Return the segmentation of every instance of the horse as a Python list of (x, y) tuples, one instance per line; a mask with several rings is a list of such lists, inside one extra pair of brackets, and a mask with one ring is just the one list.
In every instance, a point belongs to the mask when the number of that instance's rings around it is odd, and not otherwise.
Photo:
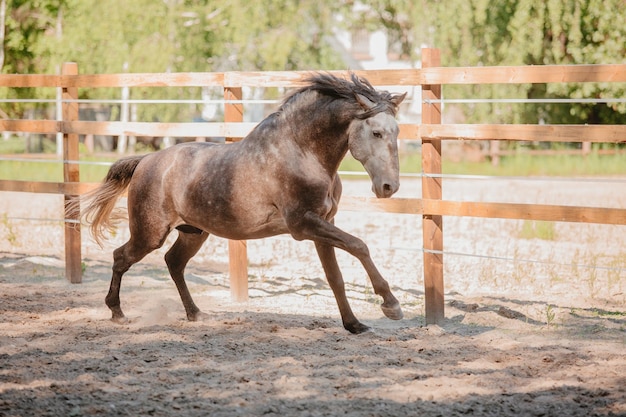
[(382, 297), (382, 311), (389, 319), (400, 320), (403, 316), (400, 304), (372, 260), (367, 245), (361, 240), (339, 229), (333, 222), (343, 188), (337, 171), (348, 150), (363, 165), (372, 182), (372, 190), (378, 198), (390, 198), (399, 189), (399, 167), (397, 141), (399, 129), (395, 118), (399, 105), (406, 96), (377, 90), (365, 79), (350, 73), (348, 79), (325, 73), (315, 73), (305, 80), (305, 84), (286, 96), (278, 110), (266, 117), (242, 140), (231, 144), (183, 143), (153, 153), (123, 158), (114, 163), (99, 187), (77, 199), (78, 210), (82, 201), (85, 207), (81, 214), (95, 241), (101, 245), (106, 232), (112, 230), (120, 219), (116, 201), (127, 190), (127, 212), (130, 235), (128, 241), (114, 251), (111, 282), (105, 301), (115, 322), (126, 322), (119, 298), (122, 277), (132, 265), (163, 245), (171, 231), (178, 230), (178, 238), (164, 256), (167, 267), (180, 295), (188, 321), (198, 321), (203, 315), (192, 299), (184, 278), (184, 268), (211, 234), (234, 240), (247, 240), (289, 233), (297, 241), (306, 239), (313, 241), (328, 282), (335, 296), (344, 328), (355, 335), (371, 329), (356, 318), (347, 300), (343, 278), (335, 256), (336, 247), (358, 258), (370, 278), (375, 293)]

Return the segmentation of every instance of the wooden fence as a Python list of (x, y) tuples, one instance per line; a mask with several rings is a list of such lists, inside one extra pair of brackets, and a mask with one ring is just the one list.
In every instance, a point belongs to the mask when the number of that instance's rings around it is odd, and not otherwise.
[[(496, 140), (617, 143), (626, 141), (626, 125), (509, 125), (441, 124), (442, 85), (451, 84), (600, 82), (626, 82), (626, 65), (563, 65), (516, 67), (441, 67), (438, 49), (423, 49), (422, 69), (356, 71), (376, 86), (422, 87), (422, 124), (400, 124), (400, 139), (422, 140), (422, 199), (354, 197), (342, 199), (341, 209), (420, 214), (423, 220), (424, 286), (426, 323), (440, 323), (444, 318), (443, 243), (443, 216), (462, 216), (594, 223), (626, 225), (626, 209), (597, 207), (448, 201), (442, 199), (442, 140)], [(61, 75), (0, 75), (0, 87), (56, 87), (62, 90), (62, 120), (0, 120), (0, 130), (46, 134), (63, 133), (64, 181), (60, 183), (7, 180), (0, 180), (0, 191), (15, 191), (63, 194), (66, 200), (92, 189), (96, 184), (80, 182), (77, 162), (79, 135), (208, 137), (220, 136), (232, 141), (242, 139), (253, 127), (254, 123), (243, 123), (242, 87), (297, 87), (309, 72), (245, 72), (79, 75), (76, 64), (66, 63)], [(78, 88), (125, 87), (223, 87), (224, 95), (224, 123), (163, 123), (82, 121), (78, 119)], [(248, 283), (246, 241), (229, 241), (231, 295), (236, 300), (242, 301), (248, 298)], [(80, 224), (65, 211), (65, 240), (66, 276), (72, 282), (81, 282), (81, 245)]]

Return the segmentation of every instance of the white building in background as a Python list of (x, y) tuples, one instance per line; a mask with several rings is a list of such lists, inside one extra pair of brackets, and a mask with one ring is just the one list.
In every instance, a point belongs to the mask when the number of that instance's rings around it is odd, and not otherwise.
[[(357, 70), (405, 69), (419, 68), (419, 61), (413, 65), (409, 60), (400, 60), (401, 54), (391, 46), (387, 34), (381, 30), (371, 32), (363, 28), (356, 28), (350, 31), (336, 28), (333, 35), (327, 39), (341, 56), (346, 65), (344, 69)], [(407, 92), (407, 96), (401, 107), (398, 117), (399, 121), (407, 123), (421, 123), (421, 87), (377, 86), (377, 88), (400, 94)], [(275, 110), (275, 103), (268, 104), (267, 100), (263, 100), (263, 88), (257, 88), (243, 87), (243, 96), (245, 100), (251, 100), (245, 105), (244, 122), (260, 122), (271, 111)], [(206, 95), (207, 102), (202, 111), (203, 120), (213, 120), (218, 112), (218, 105), (213, 103), (212, 95)], [(337, 15), (336, 19), (341, 23), (342, 17)]]
[[(349, 69), (360, 70), (395, 69), (404, 69), (419, 68), (419, 63), (413, 64), (409, 61), (400, 59), (400, 54), (390, 48), (389, 39), (385, 32), (381, 30), (372, 32), (362, 28), (356, 28), (351, 31), (337, 30), (334, 35), (335, 47), (341, 54)], [(420, 86), (412, 87), (382, 86), (380, 87), (394, 93), (408, 93), (397, 119), (403, 122), (410, 122), (419, 123), (421, 119), (421, 90)]]

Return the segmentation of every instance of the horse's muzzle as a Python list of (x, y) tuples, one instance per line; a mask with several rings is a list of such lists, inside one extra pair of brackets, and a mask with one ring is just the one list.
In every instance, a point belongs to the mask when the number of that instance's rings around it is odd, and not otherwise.
[(398, 191), (399, 187), (399, 181), (390, 181), (388, 182), (382, 182), (378, 184), (374, 183), (372, 185), (372, 190), (377, 198), (389, 198)]

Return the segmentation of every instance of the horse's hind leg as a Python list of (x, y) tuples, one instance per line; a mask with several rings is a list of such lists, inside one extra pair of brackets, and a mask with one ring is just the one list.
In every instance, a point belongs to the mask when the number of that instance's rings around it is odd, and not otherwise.
[(124, 273), (128, 271), (132, 265), (136, 263), (149, 253), (162, 245), (162, 241), (153, 245), (149, 245), (142, 239), (135, 239), (131, 236), (128, 242), (116, 249), (113, 253), (114, 261), (112, 270), (113, 270), (109, 291), (105, 299), (105, 302), (112, 312), (112, 320), (116, 322), (123, 322), (125, 317), (120, 306), (120, 296), (119, 298), (122, 277)]
[(185, 309), (188, 320), (193, 321), (197, 321), (200, 315), (200, 310), (195, 304), (190, 294), (184, 278), (184, 271), (188, 262), (198, 251), (209, 235), (205, 232), (196, 229), (191, 231), (191, 233), (179, 231), (179, 235), (176, 241), (168, 251), (165, 256), (165, 260), (172, 278), (176, 285)]

